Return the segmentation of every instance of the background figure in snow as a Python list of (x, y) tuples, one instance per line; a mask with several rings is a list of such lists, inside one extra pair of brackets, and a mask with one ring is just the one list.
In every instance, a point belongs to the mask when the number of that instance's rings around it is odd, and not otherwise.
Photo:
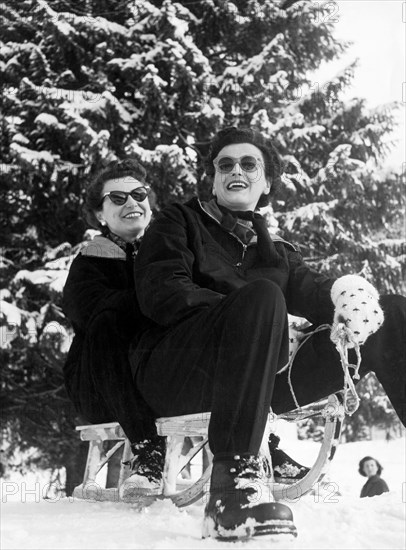
[(366, 455), (359, 463), (359, 468), (358, 470), (361, 475), (368, 478), (368, 479), (361, 491), (360, 498), (377, 496), (389, 491), (389, 488), (386, 482), (380, 477), (383, 469), (380, 463), (372, 457)]
[[(258, 208), (266, 204), (280, 182), (281, 170), (280, 158), (271, 141), (255, 130), (231, 127), (219, 132), (212, 141), (206, 168), (207, 175), (212, 178), (213, 198), (206, 202), (194, 198), (184, 204), (173, 204), (160, 212), (145, 235), (136, 260), (136, 287), (141, 311), (158, 325), (135, 338), (130, 357), (138, 389), (157, 416), (171, 416), (210, 411), (209, 444), (214, 456), (209, 499), (205, 510), (204, 535), (224, 539), (268, 533), (296, 533), (292, 513), (287, 506), (273, 502), (262, 460), (258, 455), (270, 407), (278, 414), (295, 408), (285, 371), (277, 374), (287, 364), (289, 346), (287, 313), (304, 317), (314, 325), (345, 322), (359, 344), (364, 343), (361, 376), (373, 369), (404, 424), (405, 420), (405, 351), (401, 337), (406, 318), (406, 299), (400, 296), (381, 297), (385, 323), (375, 288), (363, 278), (351, 274), (334, 280), (310, 268), (304, 261), (297, 247), (278, 236), (270, 235)], [(343, 373), (338, 354), (327, 330), (308, 340), (297, 353), (292, 374), (292, 382), (300, 405), (307, 404), (343, 388)]]
[(102, 234), (89, 241), (73, 261), (64, 290), (64, 311), (74, 327), (75, 335), (64, 369), (65, 382), (68, 393), (75, 406), (87, 421), (98, 423), (115, 421), (119, 422), (130, 441), (137, 460), (150, 465), (149, 455), (156, 449), (155, 460), (162, 461), (163, 438), (157, 436), (153, 414), (134, 384), (128, 359), (129, 344), (134, 335), (152, 324), (140, 311), (134, 287), (133, 266), (141, 238), (151, 218), (151, 206), (148, 199), (150, 189), (146, 182), (146, 171), (135, 160), (113, 161), (94, 177), (87, 190), (86, 201), (87, 219), (92, 226), (101, 230)]

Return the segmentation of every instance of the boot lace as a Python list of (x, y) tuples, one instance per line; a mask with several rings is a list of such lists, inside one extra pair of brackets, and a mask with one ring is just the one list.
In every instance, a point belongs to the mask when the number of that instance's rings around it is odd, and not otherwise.
[(264, 459), (256, 456), (244, 456), (236, 455), (232, 458), (234, 458), (235, 464), (230, 469), (230, 473), (234, 474), (236, 478), (246, 479), (250, 479), (254, 478), (257, 479), (263, 476), (265, 467)]

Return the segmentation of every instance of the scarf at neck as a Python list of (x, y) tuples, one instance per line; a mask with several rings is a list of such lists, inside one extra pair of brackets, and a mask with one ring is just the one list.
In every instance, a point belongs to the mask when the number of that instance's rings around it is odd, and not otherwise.
[(257, 235), (257, 247), (259, 255), (266, 265), (271, 267), (275, 267), (279, 264), (280, 257), (276, 249), (275, 245), (270, 236), (267, 226), (266, 221), (260, 213), (249, 210), (243, 211), (234, 211), (218, 204), (218, 206), (224, 216), (230, 216), (235, 219), (246, 220), (251, 221), (253, 228)]
[(135, 240), (131, 243), (126, 241), (117, 235), (109, 231), (104, 232), (104, 236), (113, 242), (118, 246), (126, 253), (127, 259), (133, 259), (137, 253), (140, 244), (140, 240)]

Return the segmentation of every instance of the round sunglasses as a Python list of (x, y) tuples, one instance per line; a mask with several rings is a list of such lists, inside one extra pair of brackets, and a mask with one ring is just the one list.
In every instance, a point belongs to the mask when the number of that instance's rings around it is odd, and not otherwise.
[(261, 160), (249, 155), (248, 155), (237, 158), (229, 156), (220, 157), (215, 159), (213, 163), (219, 173), (229, 173), (235, 168), (233, 167), (238, 163), (244, 172), (253, 172), (258, 169), (258, 165), (263, 166), (263, 162)]
[(141, 186), (136, 188), (129, 192), (119, 191), (111, 191), (104, 194), (101, 200), (100, 205), (103, 203), (105, 198), (107, 197), (116, 205), (124, 205), (127, 201), (130, 195), (135, 201), (140, 202), (144, 201), (150, 192), (151, 188), (148, 186)]

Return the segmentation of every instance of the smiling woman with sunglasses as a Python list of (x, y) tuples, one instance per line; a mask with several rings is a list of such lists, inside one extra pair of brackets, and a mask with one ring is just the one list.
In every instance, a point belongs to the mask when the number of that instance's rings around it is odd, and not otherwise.
[(86, 218), (90, 225), (102, 232), (84, 246), (72, 263), (64, 290), (63, 307), (74, 328), (75, 336), (64, 369), (65, 381), (68, 393), (76, 408), (86, 422), (99, 423), (115, 421), (119, 422), (131, 443), (134, 456), (132, 463), (137, 472), (120, 489), (123, 498), (135, 490), (142, 494), (159, 491), (164, 449), (163, 440), (156, 435), (154, 416), (134, 385), (128, 358), (129, 343), (133, 336), (153, 324), (141, 314), (134, 289), (133, 266), (141, 238), (151, 219), (150, 188), (145, 181), (146, 173), (143, 167), (133, 159), (112, 162), (94, 177), (87, 189), (85, 203)]
[(156, 416), (172, 416), (210, 411), (209, 446), (214, 455), (210, 489), (205, 508), (203, 534), (225, 540), (268, 534), (296, 534), (291, 509), (280, 502), (273, 502), (269, 471), (280, 479), (295, 481), (307, 471), (284, 453), (271, 436), (268, 441), (272, 464), (264, 464), (259, 452), (270, 407), (277, 415), (296, 408), (290, 389), (291, 380), (299, 405), (309, 404), (343, 388), (343, 372), (337, 351), (328, 331), (319, 331), (297, 351), (290, 380), (287, 368), (290, 349), (287, 313), (304, 317), (317, 328), (327, 323), (337, 326), (343, 319), (362, 348), (361, 377), (373, 369), (401, 419), (405, 424), (405, 347), (402, 340), (402, 329), (406, 321), (406, 299), (401, 296), (386, 296), (381, 298), (385, 321), (375, 288), (359, 276), (350, 275), (334, 280), (311, 268), (303, 259), (298, 247), (269, 232), (258, 208), (267, 204), (281, 181), (281, 160), (270, 139), (252, 128), (233, 128), (222, 129), (212, 140), (206, 165), (206, 174), (211, 178), (213, 197), (208, 202), (193, 198), (185, 204), (172, 204), (159, 213), (143, 239), (135, 264), (135, 281), (141, 309), (158, 326), (135, 338), (130, 354), (137, 386)]

